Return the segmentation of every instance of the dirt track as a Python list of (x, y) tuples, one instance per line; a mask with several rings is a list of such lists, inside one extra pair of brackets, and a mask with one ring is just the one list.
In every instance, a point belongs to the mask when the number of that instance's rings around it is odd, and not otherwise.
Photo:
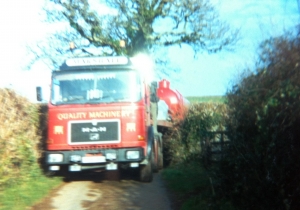
[(136, 180), (131, 174), (123, 175), (119, 181), (109, 180), (113, 177), (100, 174), (85, 174), (74, 178), (74, 180), (65, 183), (60, 187), (51, 193), (43, 200), (39, 203), (30, 208), (33, 210), (103, 210), (149, 210), (170, 210), (175, 208), (171, 204), (168, 193), (160, 174), (161, 173), (155, 174), (153, 183), (142, 183)]

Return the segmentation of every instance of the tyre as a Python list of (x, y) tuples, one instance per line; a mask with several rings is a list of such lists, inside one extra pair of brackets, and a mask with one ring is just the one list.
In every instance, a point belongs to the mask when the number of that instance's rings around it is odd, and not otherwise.
[(153, 179), (153, 152), (154, 154), (153, 150), (153, 148), (150, 156), (148, 160), (148, 163), (145, 165), (140, 166), (139, 177), (140, 175), (140, 181), (143, 182), (151, 182)]
[(163, 150), (162, 152), (163, 148), (162, 150), (162, 145), (159, 144), (158, 153), (158, 170), (164, 169), (163, 168)]
[(155, 172), (155, 173), (159, 171), (159, 143), (157, 139), (155, 139), (154, 144), (152, 148), (152, 164), (153, 172)]

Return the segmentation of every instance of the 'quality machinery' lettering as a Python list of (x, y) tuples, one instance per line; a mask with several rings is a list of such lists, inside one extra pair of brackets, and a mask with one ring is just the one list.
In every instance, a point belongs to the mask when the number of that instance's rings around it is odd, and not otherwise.
[(86, 113), (84, 112), (77, 112), (73, 113), (61, 113), (57, 114), (57, 118), (60, 120), (76, 119), (85, 119), (86, 117)]
[(115, 118), (126, 117), (130, 117), (134, 112), (131, 110), (123, 110), (122, 112), (120, 111), (105, 111), (87, 112), (89, 113), (84, 112), (66, 113), (61, 113), (57, 114), (57, 118), (60, 120), (68, 120), (81, 119), (85, 119), (90, 118), (88, 119), (106, 118)]

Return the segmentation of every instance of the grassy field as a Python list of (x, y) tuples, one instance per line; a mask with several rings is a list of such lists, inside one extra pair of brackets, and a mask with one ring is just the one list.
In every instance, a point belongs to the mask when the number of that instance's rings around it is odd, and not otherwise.
[(217, 103), (224, 103), (225, 101), (225, 96), (187, 96), (189, 97), (185, 97), (192, 103), (210, 103), (208, 102)]

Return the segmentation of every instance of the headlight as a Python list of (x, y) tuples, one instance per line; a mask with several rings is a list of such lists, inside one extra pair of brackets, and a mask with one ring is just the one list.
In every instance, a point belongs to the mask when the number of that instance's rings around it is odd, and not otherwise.
[(60, 167), (61, 166), (51, 165), (53, 166), (49, 166), (49, 170), (52, 171), (59, 171)]
[(63, 155), (61, 154), (49, 154), (48, 157), (48, 163), (56, 163), (64, 161), (63, 160)]
[(82, 158), (81, 157), (80, 155), (71, 155), (70, 157), (70, 161), (73, 162), (80, 162)]
[(140, 154), (139, 151), (127, 151), (126, 154), (126, 158), (129, 159), (139, 159), (140, 158)]

